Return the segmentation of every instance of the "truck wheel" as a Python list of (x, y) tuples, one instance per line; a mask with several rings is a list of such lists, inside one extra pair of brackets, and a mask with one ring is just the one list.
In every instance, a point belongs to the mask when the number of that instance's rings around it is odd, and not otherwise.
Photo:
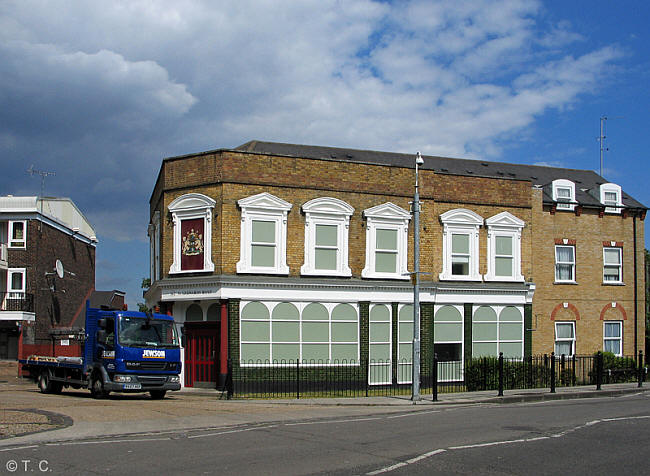
[(50, 380), (48, 371), (43, 371), (39, 376), (38, 385), (40, 392), (44, 394), (53, 393), (53, 382)]
[(100, 375), (93, 376), (90, 389), (93, 398), (100, 399), (107, 397), (109, 392), (105, 392), (102, 379)]
[(157, 400), (162, 399), (164, 398), (166, 394), (166, 390), (152, 390), (148, 393), (150, 393), (152, 399)]

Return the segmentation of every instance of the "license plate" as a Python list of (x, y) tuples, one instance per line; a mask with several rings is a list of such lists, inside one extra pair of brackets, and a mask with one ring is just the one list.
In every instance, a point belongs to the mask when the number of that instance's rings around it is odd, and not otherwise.
[(126, 390), (137, 390), (141, 389), (141, 384), (139, 383), (127, 383), (123, 385), (123, 388)]

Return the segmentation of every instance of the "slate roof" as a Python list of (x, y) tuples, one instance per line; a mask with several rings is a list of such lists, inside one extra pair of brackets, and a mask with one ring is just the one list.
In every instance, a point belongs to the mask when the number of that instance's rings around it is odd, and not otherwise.
[[(553, 203), (551, 185), (555, 179), (568, 179), (575, 183), (576, 199), (579, 204), (588, 207), (602, 207), (599, 198), (599, 185), (609, 182), (593, 171), (552, 167), (433, 156), (424, 156), (423, 169), (432, 170), (440, 174), (459, 175), (531, 181), (532, 186), (543, 188), (543, 203)], [(414, 154), (409, 154), (319, 146), (267, 142), (254, 140), (238, 146), (233, 150), (251, 153), (325, 160), (342, 161), (409, 168), (414, 168)], [(648, 208), (623, 191), (623, 203), (626, 207), (645, 209)]]

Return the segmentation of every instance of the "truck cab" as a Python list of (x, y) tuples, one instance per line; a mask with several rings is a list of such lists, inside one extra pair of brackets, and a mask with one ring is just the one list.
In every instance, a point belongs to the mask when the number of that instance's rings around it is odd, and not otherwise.
[(84, 373), (93, 396), (100, 398), (112, 391), (123, 392), (149, 392), (154, 399), (163, 398), (168, 390), (181, 390), (179, 373), (181, 369), (180, 348), (180, 340), (172, 317), (167, 315), (128, 311), (106, 311), (99, 309), (87, 308), (86, 327), (86, 338), (84, 350)]

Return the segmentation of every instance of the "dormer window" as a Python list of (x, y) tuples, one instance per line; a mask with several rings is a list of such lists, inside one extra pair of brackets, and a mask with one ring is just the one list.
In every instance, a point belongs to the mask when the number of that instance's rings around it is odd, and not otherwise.
[(552, 187), (553, 199), (557, 203), (555, 207), (559, 210), (574, 210), (576, 202), (575, 197), (575, 184), (571, 181), (563, 179), (558, 179), (553, 181)]
[(620, 186), (612, 183), (607, 183), (600, 186), (600, 200), (603, 205), (605, 205), (605, 213), (621, 213), (622, 201), (622, 192)]

